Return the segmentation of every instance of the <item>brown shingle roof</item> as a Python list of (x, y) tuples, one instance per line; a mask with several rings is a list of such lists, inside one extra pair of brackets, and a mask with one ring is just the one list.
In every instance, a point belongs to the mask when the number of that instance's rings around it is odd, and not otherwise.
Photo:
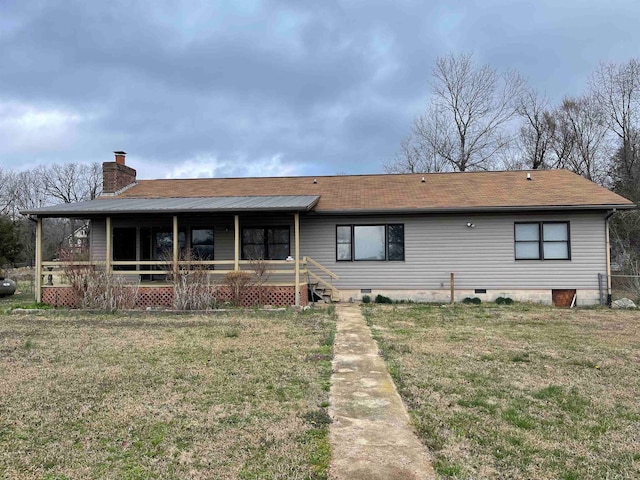
[[(348, 176), (304, 177), (180, 179), (139, 180), (138, 184), (113, 198), (152, 198), (292, 195), (320, 195), (320, 200), (314, 210), (318, 212), (364, 212), (398, 210), (459, 210), (474, 209), (483, 210), (516, 208), (555, 207), (587, 208), (608, 207), (633, 208), (634, 204), (628, 200), (573, 173), (565, 170), (529, 171), (475, 172), (426, 174), (360, 175)], [(527, 180), (527, 173), (531, 174), (532, 180)]]

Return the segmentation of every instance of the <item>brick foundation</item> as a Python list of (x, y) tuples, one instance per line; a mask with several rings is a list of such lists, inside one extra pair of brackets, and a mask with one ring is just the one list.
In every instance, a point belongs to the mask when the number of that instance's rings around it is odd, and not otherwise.
[[(295, 304), (295, 286), (268, 286), (262, 288), (262, 293), (260, 287), (252, 287), (248, 289), (243, 299), (242, 306), (249, 307), (258, 305), (289, 306)], [(173, 304), (173, 286), (139, 286), (135, 307), (143, 309), (150, 307), (160, 307), (171, 308)], [(42, 287), (42, 302), (57, 307), (75, 308), (76, 304), (72, 289), (68, 287)], [(231, 293), (227, 287), (219, 286), (216, 290), (216, 298), (223, 303), (231, 300)], [(300, 285), (300, 302), (302, 306), (308, 305), (308, 290), (307, 285)]]

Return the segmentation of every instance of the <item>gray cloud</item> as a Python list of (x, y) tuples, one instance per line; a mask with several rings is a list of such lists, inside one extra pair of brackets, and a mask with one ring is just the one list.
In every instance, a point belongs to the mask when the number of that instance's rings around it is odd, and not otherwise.
[(589, 74), (600, 60), (625, 60), (635, 55), (640, 35), (634, 25), (640, 11), (635, 2), (582, 2), (570, 5), (559, 2), (447, 2), (437, 6), (413, 0), (395, 2), (203, 1), (92, 2), (51, 0), (44, 2), (3, 2), (0, 6), (0, 136), (10, 139), (0, 143), (0, 166), (9, 168), (64, 161), (110, 161), (112, 149), (130, 151), (129, 161), (144, 177), (262, 174), (311, 174), (381, 172), (382, 163), (394, 155), (414, 116), (423, 110), (427, 97), (429, 72), (435, 57), (454, 51), (474, 51), (477, 59), (501, 69), (516, 68), (534, 85), (555, 99), (582, 91)]

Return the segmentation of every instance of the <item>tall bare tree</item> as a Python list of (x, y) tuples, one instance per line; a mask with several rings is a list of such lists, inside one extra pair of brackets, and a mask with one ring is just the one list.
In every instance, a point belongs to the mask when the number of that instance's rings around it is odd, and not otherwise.
[(41, 166), (36, 170), (41, 177), (47, 193), (51, 197), (54, 202), (70, 203), (93, 199), (101, 192), (101, 172), (99, 164), (95, 163), (89, 165), (76, 163), (66, 163), (68, 164), (56, 165), (47, 167)]
[(556, 114), (560, 126), (558, 130), (556, 151), (561, 152), (564, 157), (560, 156), (559, 163), (563, 166), (603, 186), (607, 183), (609, 170), (609, 161), (611, 154), (611, 148), (607, 138), (608, 130), (605, 115), (599, 104), (591, 94), (576, 98), (565, 98)]
[(631, 176), (639, 157), (638, 153), (637, 132), (640, 125), (640, 59), (632, 59), (623, 64), (607, 63), (601, 63), (592, 74), (590, 81), (591, 92), (605, 114), (607, 123), (610, 129), (619, 139), (621, 147), (618, 153), (618, 167), (625, 171)]
[(524, 167), (533, 169), (552, 168), (558, 168), (557, 158), (553, 154), (553, 149), (557, 123), (551, 108), (548, 98), (541, 96), (533, 89), (527, 87), (519, 99), (517, 105), (517, 112), (523, 121), (519, 133), (519, 144)]
[(384, 168), (387, 173), (434, 173), (448, 171), (452, 170), (450, 164), (442, 157), (435, 152), (431, 145), (422, 140), (420, 135), (415, 132), (417, 126), (414, 125), (412, 133), (401, 142), (400, 147), (400, 151), (392, 161), (385, 163)]
[(12, 204), (14, 200), (15, 188), (15, 174), (10, 171), (4, 170), (0, 167), (0, 215), (5, 214), (9, 215), (12, 209)]
[[(437, 156), (436, 166), (446, 161), (450, 169), (459, 171), (491, 169), (493, 160), (505, 149), (509, 146), (512, 136), (506, 126), (512, 119), (516, 112), (517, 102), (524, 85), (522, 78), (514, 71), (499, 73), (489, 65), (477, 65), (470, 54), (455, 55), (451, 54), (437, 59), (432, 71), (431, 90), (431, 99), (425, 113), (414, 121), (412, 132), (415, 145), (426, 148), (427, 152), (423, 157), (430, 158)], [(401, 154), (401, 158), (407, 158)]]
[[(19, 232), (23, 246), (23, 254), (29, 264), (34, 259), (33, 243), (34, 231), (33, 224), (20, 216), (19, 212), (58, 203), (68, 203), (92, 199), (100, 194), (102, 185), (101, 166), (97, 163), (90, 164), (69, 164), (38, 167), (20, 172), (0, 172), (0, 210), (19, 223)], [(43, 226), (45, 232), (44, 251), (47, 258), (53, 258), (59, 249), (69, 240), (73, 241), (74, 234), (82, 224), (77, 221), (65, 219), (47, 219)]]
[(20, 210), (39, 208), (50, 204), (46, 189), (38, 170), (39, 169), (19, 171), (15, 177), (13, 197), (15, 202), (13, 206), (15, 214)]

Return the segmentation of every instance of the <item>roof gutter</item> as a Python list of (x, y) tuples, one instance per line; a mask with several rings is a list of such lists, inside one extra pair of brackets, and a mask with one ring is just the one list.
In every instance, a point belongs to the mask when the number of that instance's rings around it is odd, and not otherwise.
[(333, 210), (314, 210), (313, 214), (324, 215), (358, 215), (403, 214), (413, 214), (436, 213), (444, 214), (455, 213), (471, 213), (476, 212), (481, 213), (504, 212), (530, 212), (580, 210), (593, 211), (633, 209), (638, 207), (634, 204), (621, 204), (617, 205), (567, 205), (547, 206), (543, 205), (533, 206), (516, 206), (494, 207), (471, 207), (461, 208), (457, 207), (449, 208), (381, 209)]
[(181, 209), (163, 209), (153, 210), (147, 209), (125, 210), (96, 210), (74, 211), (57, 211), (45, 212), (23, 211), (19, 212), (24, 215), (46, 218), (76, 217), (81, 218), (109, 215), (136, 215), (140, 214), (159, 215), (165, 214), (168, 215), (198, 213), (218, 213), (235, 214), (259, 212), (300, 212), (312, 210), (315, 205), (315, 204), (303, 208), (295, 207), (271, 208), (225, 209), (216, 209), (198, 208), (185, 210)]

